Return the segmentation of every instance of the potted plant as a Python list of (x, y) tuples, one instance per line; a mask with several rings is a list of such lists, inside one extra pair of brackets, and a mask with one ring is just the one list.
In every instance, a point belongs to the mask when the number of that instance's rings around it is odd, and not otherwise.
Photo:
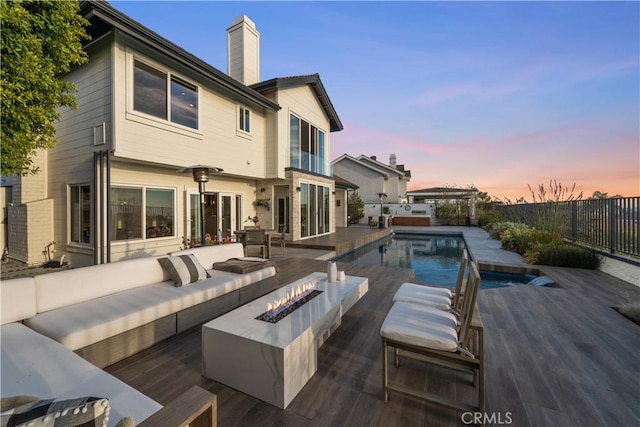
[(270, 199), (266, 198), (267, 199), (257, 199), (253, 202), (256, 207), (260, 206), (265, 207), (268, 211), (270, 208)]

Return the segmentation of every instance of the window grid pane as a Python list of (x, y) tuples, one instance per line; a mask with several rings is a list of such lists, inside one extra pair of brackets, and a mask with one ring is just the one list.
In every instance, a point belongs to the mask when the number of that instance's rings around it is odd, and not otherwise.
[(138, 239), (142, 238), (142, 189), (112, 187), (111, 192), (111, 218), (112, 234), (116, 241), (121, 240)]
[(171, 83), (171, 121), (194, 129), (198, 129), (198, 96), (196, 88), (172, 76)]
[(173, 236), (174, 224), (174, 194), (173, 190), (154, 189), (146, 189), (146, 238), (153, 238)]
[(134, 70), (134, 110), (139, 111), (167, 120), (167, 74), (138, 61), (135, 61)]

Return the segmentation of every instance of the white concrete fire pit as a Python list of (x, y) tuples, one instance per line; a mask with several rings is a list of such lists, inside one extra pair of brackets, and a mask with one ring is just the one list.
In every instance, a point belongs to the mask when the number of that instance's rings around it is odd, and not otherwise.
[[(354, 305), (368, 290), (368, 278), (349, 276), (342, 282), (328, 283), (324, 273), (314, 273), (202, 325), (203, 375), (221, 383), (284, 409), (292, 400), (317, 370), (317, 350), (340, 324), (342, 315)], [(295, 310), (285, 308), (272, 310), (267, 316), (270, 321), (256, 319), (266, 313), (269, 304), (285, 300), (287, 296), (296, 293), (309, 300), (304, 303), (290, 302), (285, 304), (298, 306)], [(291, 311), (285, 318), (278, 314), (279, 310)], [(322, 292), (312, 297), (308, 296), (315, 291)], [(271, 323), (276, 316), (282, 318), (275, 323)]]

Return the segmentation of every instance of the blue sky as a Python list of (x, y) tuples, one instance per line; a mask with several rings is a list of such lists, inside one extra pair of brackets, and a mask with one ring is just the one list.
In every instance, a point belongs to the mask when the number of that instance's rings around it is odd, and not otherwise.
[(527, 185), (534, 187), (554, 179), (589, 195), (595, 190), (628, 196), (640, 196), (640, 2), (201, 2), (111, 1), (114, 7), (219, 69), (226, 72), (226, 29), (234, 18), (244, 13), (254, 21), (261, 36), (261, 79), (318, 72), (346, 129), (331, 135), (332, 159), (344, 154), (376, 156), (385, 162), (393, 152), (412, 174), (410, 189), (447, 185), (474, 186), (496, 198), (531, 198)]

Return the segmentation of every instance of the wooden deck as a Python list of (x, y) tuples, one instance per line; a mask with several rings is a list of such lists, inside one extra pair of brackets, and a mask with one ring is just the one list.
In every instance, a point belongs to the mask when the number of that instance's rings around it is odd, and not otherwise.
[[(479, 291), (479, 306), (485, 327), (486, 405), (495, 425), (511, 420), (513, 426), (555, 426), (562, 425), (605, 426), (640, 425), (640, 327), (610, 308), (627, 300), (640, 298), (640, 289), (599, 272), (545, 267), (544, 272), (562, 284), (563, 288), (518, 287)], [(463, 426), (459, 413), (394, 395), (386, 405), (381, 400), (381, 347), (379, 329), (391, 303), (391, 297), (401, 283), (413, 279), (413, 270), (351, 264), (338, 264), (348, 274), (368, 277), (370, 290), (343, 318), (343, 323), (318, 351), (318, 371), (285, 411), (200, 376), (200, 329), (196, 328), (105, 369), (164, 405), (195, 384), (218, 395), (218, 422), (220, 426), (434, 426)], [(427, 390), (470, 399), (473, 391), (465, 377), (455, 379), (449, 374), (407, 360), (399, 370), (390, 367), (390, 376)], [(279, 261), (282, 285), (314, 271), (325, 271), (326, 262), (290, 257)]]
[(286, 247), (308, 249), (321, 249), (335, 251), (337, 255), (350, 251), (391, 234), (392, 229), (388, 228), (384, 229), (375, 229), (367, 227), (354, 226), (350, 227), (337, 227), (335, 233), (310, 238), (302, 240), (287, 242)]

